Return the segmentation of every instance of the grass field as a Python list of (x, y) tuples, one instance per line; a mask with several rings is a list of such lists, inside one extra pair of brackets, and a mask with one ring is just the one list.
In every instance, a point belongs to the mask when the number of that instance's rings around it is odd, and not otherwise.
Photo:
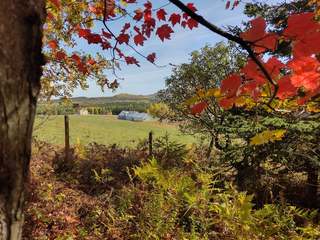
[[(122, 120), (118, 120), (115, 116), (104, 116), (98, 115), (90, 116), (70, 115), (70, 138), (71, 144), (75, 144), (78, 138), (82, 144), (87, 144), (91, 142), (96, 142), (102, 144), (118, 144), (122, 146), (133, 146), (140, 140), (148, 137), (148, 133), (152, 130), (154, 133), (154, 137), (164, 136), (167, 132), (171, 138), (182, 143), (191, 143), (196, 141), (193, 137), (181, 134), (176, 126), (160, 123), (155, 121), (145, 122), (135, 122)], [(50, 116), (50, 118), (38, 116), (35, 123), (33, 136), (34, 135), (37, 139), (46, 141), (53, 144), (60, 145), (64, 144), (64, 116)]]

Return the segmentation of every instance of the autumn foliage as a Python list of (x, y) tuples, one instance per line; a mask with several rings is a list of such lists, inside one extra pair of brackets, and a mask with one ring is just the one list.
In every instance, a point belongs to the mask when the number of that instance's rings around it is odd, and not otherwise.
[[(237, 36), (238, 42), (249, 54), (248, 60), (244, 67), (238, 72), (233, 73), (222, 81), (219, 99), (221, 107), (228, 109), (234, 106), (243, 107), (261, 106), (274, 110), (285, 108), (290, 110), (305, 106), (312, 111), (317, 111), (317, 105), (313, 101), (319, 97), (320, 89), (320, 65), (318, 57), (320, 52), (320, 25), (316, 17), (318, 12), (303, 12), (288, 16), (286, 26), (282, 32), (274, 32), (262, 17), (251, 20), (248, 28)], [(169, 13), (165, 6), (155, 9), (151, 1), (142, 2), (134, 0), (123, 0), (118, 2), (101, 0), (90, 3), (78, 3), (87, 12), (86, 16), (73, 21), (68, 20), (70, 24), (67, 34), (86, 40), (88, 44), (98, 45), (104, 50), (108, 50), (112, 53), (110, 60), (115, 68), (122, 62), (131, 65), (141, 66), (137, 56), (141, 57), (155, 65), (157, 57), (155, 52), (151, 53), (145, 56), (136, 49), (155, 35), (162, 41), (171, 39), (175, 26), (179, 25), (190, 30), (198, 27), (200, 23), (184, 11)], [(65, 39), (52, 38), (53, 34), (47, 34), (45, 40), (53, 61), (72, 63), (83, 75), (89, 75), (98, 61), (91, 57), (84, 57), (77, 53), (68, 54), (61, 45)], [(68, 1), (48, 0), (48, 25), (62, 18)], [(290, 44), (292, 54), (285, 59), (276, 54), (282, 41)], [(206, 108), (207, 102), (200, 100), (189, 107), (192, 114), (201, 114)], [(109, 25), (112, 21), (123, 18), (128, 16), (132, 19), (128, 22), (124, 21), (123, 25), (119, 32), (112, 31)], [(233, 9), (239, 5), (240, 1), (226, 1), (226, 9)], [(196, 6), (192, 3), (187, 3), (186, 7), (193, 12), (197, 12)], [(135, 52), (136, 56), (132, 56), (127, 53), (128, 48)], [(99, 28), (87, 23), (97, 21)], [(310, 4), (318, 5), (317, 1), (310, 1)], [(107, 80), (101, 84), (109, 84)]]
[[(232, 74), (222, 81), (221, 90), (223, 96), (219, 102), (222, 107), (227, 109), (233, 106), (242, 106), (244, 103), (238, 104), (239, 99), (246, 97), (248, 101), (252, 100), (256, 103), (271, 104), (270, 107), (277, 108), (280, 101), (291, 101), (292, 105), (297, 106), (307, 104), (319, 96), (320, 86), (320, 82), (319, 61), (317, 57), (320, 52), (320, 47), (319, 43), (320, 35), (320, 24), (316, 20), (313, 12), (290, 15), (287, 20), (287, 27), (282, 33), (278, 34), (268, 31), (266, 21), (262, 18), (258, 18), (250, 21), (250, 28), (239, 35), (245, 42), (251, 46), (256, 56), (256, 60), (249, 58), (247, 63), (240, 72)], [(279, 41), (286, 41), (290, 43), (292, 49), (292, 53), (288, 60), (284, 60), (272, 54), (277, 50), (277, 49)], [(257, 65), (257, 61), (261, 63), (261, 67)], [(268, 55), (269, 57), (264, 57), (264, 54)], [(274, 101), (270, 103), (270, 99)]]

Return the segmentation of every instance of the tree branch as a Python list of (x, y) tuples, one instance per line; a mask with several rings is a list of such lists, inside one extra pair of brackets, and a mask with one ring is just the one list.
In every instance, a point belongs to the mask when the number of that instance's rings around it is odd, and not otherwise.
[(219, 35), (240, 45), (243, 49), (247, 51), (251, 59), (255, 62), (266, 78), (269, 83), (274, 87), (274, 91), (272, 95), (267, 104), (270, 108), (271, 101), (272, 102), (276, 95), (278, 90), (278, 84), (274, 82), (272, 78), (266, 69), (251, 48), (250, 43), (235, 35), (229, 33), (223, 30), (217, 26), (211, 23), (204, 18), (200, 15), (194, 12), (190, 9), (183, 3), (179, 0), (169, 0), (170, 2), (176, 6), (181, 10), (187, 14), (193, 19), (203, 26), (210, 30), (211, 31)]

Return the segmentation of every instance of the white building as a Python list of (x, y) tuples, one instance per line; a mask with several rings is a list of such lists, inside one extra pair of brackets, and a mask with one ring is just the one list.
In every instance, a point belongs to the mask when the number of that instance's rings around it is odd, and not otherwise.
[(79, 111), (79, 115), (88, 115), (89, 114), (87, 109), (85, 108), (81, 108)]

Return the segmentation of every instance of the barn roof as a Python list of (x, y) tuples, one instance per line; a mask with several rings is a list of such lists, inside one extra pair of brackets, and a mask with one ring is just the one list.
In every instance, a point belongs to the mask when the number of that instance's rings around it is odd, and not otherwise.
[(123, 111), (118, 115), (118, 119), (124, 120), (137, 121), (145, 121), (152, 120), (152, 118), (149, 114), (145, 113), (142, 113), (134, 111)]

